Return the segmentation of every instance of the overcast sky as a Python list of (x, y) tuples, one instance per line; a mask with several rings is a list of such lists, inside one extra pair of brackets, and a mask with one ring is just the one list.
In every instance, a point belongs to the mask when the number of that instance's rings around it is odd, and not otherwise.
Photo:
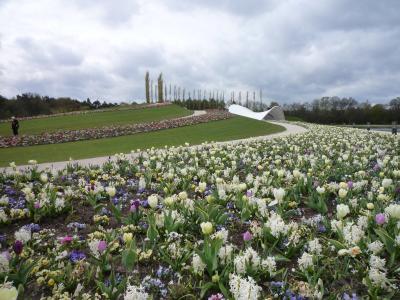
[(400, 0), (371, 0), (359, 1), (337, 0), (269, 0), (121, 0), (0, 0), (0, 94), (10, 97), (23, 92), (32, 92), (53, 96), (67, 96), (83, 99), (87, 98), (111, 101), (144, 99), (144, 76), (147, 69), (155, 80), (159, 72), (164, 72), (165, 82), (191, 89), (206, 89), (230, 91), (262, 90), (265, 98), (283, 103), (311, 100), (323, 96), (351, 96), (359, 100), (368, 99), (372, 102), (387, 102), (400, 94)]

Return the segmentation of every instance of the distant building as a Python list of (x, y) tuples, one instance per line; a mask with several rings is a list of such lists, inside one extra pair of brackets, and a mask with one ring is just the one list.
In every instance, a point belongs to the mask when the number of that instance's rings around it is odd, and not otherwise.
[(263, 112), (254, 112), (251, 110), (247, 108), (240, 105), (234, 104), (229, 106), (229, 111), (230, 113), (258, 120), (273, 120), (277, 121), (281, 120), (285, 120), (285, 118), (284, 113), (282, 107), (278, 106), (275, 106), (268, 110)]

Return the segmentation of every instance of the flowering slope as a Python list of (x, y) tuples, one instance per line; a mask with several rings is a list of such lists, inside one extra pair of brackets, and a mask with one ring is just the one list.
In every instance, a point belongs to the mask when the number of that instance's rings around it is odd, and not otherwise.
[(0, 136), (0, 148), (5, 148), (19, 146), (26, 146), (61, 143), (93, 139), (97, 139), (109, 137), (114, 137), (146, 132), (150, 132), (160, 130), (180, 127), (226, 119), (233, 116), (227, 112), (220, 110), (215, 110), (213, 111), (209, 111), (204, 115), (184, 117), (158, 121), (144, 123), (124, 125), (106, 126), (95, 128), (90, 128), (74, 130), (62, 130), (34, 135), (23, 135), (17, 138), (14, 137)]
[(12, 295), (24, 293), (31, 298), (54, 299), (177, 299), (183, 297), (214, 299), (318, 299), (399, 298), (400, 220), (400, 138), (355, 130), (309, 125), (310, 130), (305, 134), (272, 140), (229, 145), (216, 145), (200, 150), (182, 147), (150, 151), (131, 161), (122, 156), (117, 162), (86, 169), (71, 166), (56, 175), (37, 171), (34, 166), (27, 172), (0, 176), (0, 220), (4, 234), (0, 238), (3, 251), (0, 256), (0, 276), (6, 281), (0, 288), (0, 293)]

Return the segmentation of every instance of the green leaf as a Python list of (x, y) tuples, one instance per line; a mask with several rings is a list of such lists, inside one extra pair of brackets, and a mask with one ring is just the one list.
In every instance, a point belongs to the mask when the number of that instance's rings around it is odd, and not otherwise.
[(347, 248), (346, 247), (346, 246), (338, 241), (336, 240), (330, 239), (326, 239), (338, 250)]
[(129, 269), (133, 269), (134, 266), (137, 261), (136, 244), (134, 240), (130, 243), (130, 244), (128, 249), (124, 250), (122, 254), (122, 263), (126, 269), (131, 270)]
[(395, 244), (394, 240), (390, 237), (386, 231), (382, 229), (375, 229), (375, 232), (386, 246), (388, 252), (391, 253), (395, 252)]
[(214, 283), (210, 282), (207, 283), (202, 286), (202, 287), (200, 295), (200, 298), (204, 298), (205, 295), (208, 290), (214, 286)]
[(229, 293), (227, 289), (225, 287), (221, 281), (219, 281), (219, 288), (221, 292), (222, 292), (226, 299), (227, 299), (231, 298), (229, 297)]

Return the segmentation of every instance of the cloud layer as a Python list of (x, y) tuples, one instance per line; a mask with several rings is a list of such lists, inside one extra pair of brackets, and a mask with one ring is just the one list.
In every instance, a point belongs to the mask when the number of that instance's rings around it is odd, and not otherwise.
[(400, 95), (400, 32), (400, 1), (361, 1), (327, 0), (316, 1), (294, 0), (235, 0), (212, 1), (208, 0), (122, 0), (118, 1), (98, 0), (55, 0), (20, 1), (0, 0), (0, 94), (10, 97), (23, 92), (35, 92), (45, 95), (97, 99), (109, 101), (124, 101), (144, 99), (144, 73), (149, 70), (154, 80), (162, 71), (166, 82), (184, 87), (188, 90), (201, 89), (224, 91), (227, 96), (232, 90), (245, 92), (262, 89), (265, 98), (283, 103), (311, 100), (325, 95), (349, 96), (374, 102), (385, 102)]

